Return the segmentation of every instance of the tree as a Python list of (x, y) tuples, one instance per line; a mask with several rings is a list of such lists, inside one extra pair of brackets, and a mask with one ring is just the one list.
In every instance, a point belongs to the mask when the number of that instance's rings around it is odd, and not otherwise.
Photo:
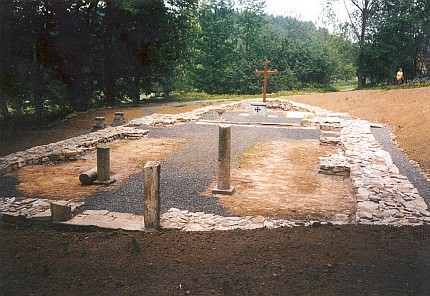
[(265, 30), (265, 38), (268, 42), (265, 47), (265, 51), (272, 57), (272, 67), (277, 68), (280, 72), (279, 76), (276, 81), (277, 86), (276, 90), (280, 90), (305, 87), (317, 84), (326, 84), (330, 82), (333, 76), (335, 63), (331, 52), (326, 41), (320, 38), (314, 24), (310, 22), (302, 22), (293, 18), (277, 16), (279, 17), (271, 17), (268, 27)]
[(268, 21), (267, 17), (264, 12), (265, 5), (265, 1), (257, 0), (239, 0), (240, 5), (236, 12), (236, 20), (238, 31), (236, 50), (238, 58), (232, 62), (237, 64), (235, 76), (236, 91), (239, 93), (254, 93), (260, 91), (261, 87), (259, 82), (260, 77), (254, 75), (252, 71), (257, 68), (262, 67), (264, 59), (268, 57), (266, 50), (266, 43), (271, 41), (265, 39), (264, 31)]
[(425, 48), (425, 44), (429, 40), (430, 16), (425, 12), (430, 10), (430, 2), (423, 0), (417, 0), (395, 1), (389, 0), (378, 3), (375, 7), (376, 16), (372, 24), (369, 39), (371, 41), (366, 51), (366, 58), (369, 64), (367, 71), (369, 75), (375, 83), (388, 82), (394, 82), (394, 73), (396, 73), (399, 67), (403, 68), (406, 78), (411, 78), (421, 74), (418, 59)]
[(11, 87), (10, 83), (12, 71), (11, 56), (10, 47), (11, 49), (11, 43), (13, 39), (10, 28), (13, 28), (12, 24), (13, 22), (11, 16), (14, 14), (10, 12), (13, 10), (10, 2), (0, 1), (0, 58), (0, 115), (4, 118), (9, 118), (10, 114), (8, 108), (8, 101), (10, 101), (8, 93), (9, 93)]
[[(359, 51), (357, 64), (357, 68), (358, 88), (363, 88), (366, 82), (365, 71), (366, 63), (365, 56), (366, 36), (369, 25), (372, 15), (373, 11), (373, 7), (377, 0), (343, 0), (346, 11), (347, 10), (350, 21), (350, 24), (357, 39), (358, 39)], [(354, 8), (356, 9), (351, 12), (348, 8), (347, 2), (351, 3)]]
[(327, 29), (320, 28), (317, 32), (317, 37), (324, 43), (329, 47), (331, 54), (334, 60), (335, 66), (335, 70), (333, 76), (334, 79), (339, 80), (344, 80), (346, 81), (351, 79), (356, 76), (357, 71), (355, 66), (355, 62), (357, 59), (358, 49), (346, 35), (347, 33), (341, 30), (337, 32), (333, 33), (329, 33)]
[(232, 61), (237, 60), (235, 48), (237, 41), (238, 32), (235, 26), (233, 0), (208, 0), (202, 2), (200, 6), (199, 17), (199, 26), (200, 28), (196, 61), (196, 73), (195, 78), (197, 88), (209, 93), (234, 93), (234, 77), (235, 70)]

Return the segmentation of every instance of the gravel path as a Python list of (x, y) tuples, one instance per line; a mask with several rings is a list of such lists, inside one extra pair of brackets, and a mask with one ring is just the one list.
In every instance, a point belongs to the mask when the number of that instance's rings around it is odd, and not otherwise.
[[(218, 141), (218, 126), (214, 124), (191, 123), (163, 128), (150, 128), (150, 138), (176, 137), (185, 139), (185, 145), (161, 161), (161, 212), (163, 213), (174, 207), (195, 212), (202, 211), (222, 215), (228, 215), (227, 210), (219, 204), (217, 199), (205, 197), (201, 193), (209, 188), (217, 173)], [(283, 141), (305, 139), (319, 139), (321, 132), (315, 129), (306, 129), (253, 126), (232, 126), (232, 155), (240, 154), (258, 142), (278, 140)], [(99, 192), (86, 202), (86, 206), (91, 209), (103, 209), (120, 212), (128, 212), (138, 214), (143, 214), (143, 173), (139, 173), (128, 179), (123, 186), (112, 192)], [(236, 164), (234, 156), (231, 161)]]
[(424, 199), (427, 205), (430, 207), (430, 184), (427, 180), (422, 174), (418, 172), (415, 166), (411, 163), (400, 149), (393, 142), (391, 138), (389, 129), (385, 128), (372, 128), (372, 132), (376, 140), (378, 140), (383, 146), (384, 150), (390, 153), (391, 156), (394, 163), (398, 168), (400, 173), (408, 178), (411, 183), (417, 188), (420, 194)]

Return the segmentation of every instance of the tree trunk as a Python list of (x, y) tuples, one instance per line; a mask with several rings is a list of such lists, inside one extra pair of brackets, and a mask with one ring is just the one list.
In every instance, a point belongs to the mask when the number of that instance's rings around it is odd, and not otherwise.
[(130, 95), (131, 98), (134, 104), (135, 104), (139, 103), (140, 99), (140, 75), (136, 74), (135, 74), (133, 78), (133, 81), (132, 92)]
[(115, 104), (115, 73), (114, 64), (115, 66), (114, 57), (114, 49), (113, 51), (114, 43), (114, 13), (114, 5), (113, 1), (109, 0), (106, 3), (106, 13), (105, 17), (106, 21), (105, 26), (104, 51), (104, 59), (103, 80), (106, 102), (107, 105), (111, 106)]
[(0, 114), (6, 119), (10, 118), (10, 114), (7, 105), (6, 95), (0, 90)]
[(35, 108), (36, 119), (37, 118), (42, 118), (43, 116), (44, 109), (43, 104), (43, 94), (44, 80), (42, 70), (42, 65), (35, 65), (35, 67), (36, 71), (32, 74), (34, 75), (33, 81), (34, 83), (32, 87), (33, 89), (33, 104)]
[[(6, 94), (2, 91), (2, 87), (1, 83), (2, 75), (5, 71), (7, 57), (6, 55), (7, 51), (5, 50), (6, 48), (4, 40), (5, 40), (11, 36), (6, 35), (8, 32), (4, 20), (0, 22), (0, 41), (1, 39), (0, 46), (0, 114), (6, 119), (10, 117), (10, 114), (8, 109), (7, 104)], [(2, 7), (4, 3), (0, 3), (0, 9), (4, 9), (4, 11), (6, 11), (6, 7)], [(1, 14), (0, 15), (0, 16), (4, 17)]]
[(364, 8), (363, 6), (362, 12), (362, 16), (361, 27), (359, 43), (360, 51), (358, 63), (358, 87), (359, 89), (364, 88), (366, 81), (364, 74), (363, 52), (364, 51), (365, 43), (365, 35), (369, 13), (367, 5), (367, 0)]

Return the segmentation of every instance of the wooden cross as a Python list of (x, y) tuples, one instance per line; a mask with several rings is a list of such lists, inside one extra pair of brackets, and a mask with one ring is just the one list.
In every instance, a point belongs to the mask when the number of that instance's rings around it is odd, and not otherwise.
[(264, 75), (263, 92), (263, 102), (266, 102), (266, 98), (267, 80), (267, 75), (276, 75), (279, 73), (276, 69), (272, 71), (268, 71), (268, 67), (269, 61), (266, 59), (265, 58), (264, 65), (264, 71), (254, 70), (254, 74), (262, 74)]

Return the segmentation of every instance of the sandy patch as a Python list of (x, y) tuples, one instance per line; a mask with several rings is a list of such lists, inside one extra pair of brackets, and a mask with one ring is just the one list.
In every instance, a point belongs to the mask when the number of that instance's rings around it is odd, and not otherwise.
[(17, 188), (26, 194), (31, 195), (38, 195), (53, 199), (64, 199), (64, 200), (85, 198), (91, 195), (98, 190), (112, 190), (118, 187), (130, 176), (143, 170), (145, 163), (151, 160), (159, 160), (176, 149), (181, 145), (181, 140), (167, 138), (169, 139), (146, 139), (116, 142), (110, 145), (111, 173), (111, 177), (117, 180), (117, 182), (107, 187), (102, 185), (93, 185), (85, 186), (80, 183), (79, 178), (80, 174), (96, 166), (97, 159), (95, 152), (89, 153), (77, 161), (71, 162), (53, 164), (37, 165), (25, 167), (13, 173), (21, 182)]
[(345, 214), (349, 215), (355, 212), (355, 205), (352, 192), (352, 186), (349, 178), (323, 175), (318, 173), (318, 157), (336, 153), (335, 147), (320, 146), (318, 141), (307, 140), (303, 141), (280, 142), (260, 143), (250, 149), (240, 157), (240, 167), (232, 170), (232, 185), (237, 187), (235, 193), (231, 196), (217, 195), (224, 206), (234, 215), (249, 216), (262, 215), (268, 217), (286, 218), (301, 217), (314, 217), (330, 219), (334, 214)]

